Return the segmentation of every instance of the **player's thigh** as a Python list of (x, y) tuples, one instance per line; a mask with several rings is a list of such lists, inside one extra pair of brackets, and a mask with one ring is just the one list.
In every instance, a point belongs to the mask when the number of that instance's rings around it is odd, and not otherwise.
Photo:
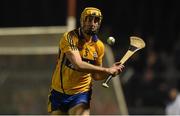
[(81, 104), (78, 104), (73, 107), (69, 109), (68, 113), (71, 115), (89, 115), (90, 114), (90, 110), (88, 105), (83, 103), (79, 103)]

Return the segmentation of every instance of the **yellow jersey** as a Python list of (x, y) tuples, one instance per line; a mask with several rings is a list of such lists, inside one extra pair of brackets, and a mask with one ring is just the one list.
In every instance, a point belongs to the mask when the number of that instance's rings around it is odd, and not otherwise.
[(104, 55), (104, 45), (102, 41), (96, 36), (98, 35), (94, 35), (91, 42), (87, 43), (84, 38), (82, 34), (80, 27), (79, 29), (75, 29), (69, 32), (65, 33), (64, 34), (59, 43), (59, 51), (57, 59), (56, 67), (53, 74), (51, 88), (57, 91), (67, 94), (71, 95), (74, 94), (85, 92), (90, 90), (92, 85), (92, 77), (90, 73), (81, 72), (74, 69), (73, 65), (66, 57), (65, 53), (69, 51), (78, 50), (81, 56), (82, 60), (91, 64), (96, 65), (101, 65), (102, 63), (102, 59)]

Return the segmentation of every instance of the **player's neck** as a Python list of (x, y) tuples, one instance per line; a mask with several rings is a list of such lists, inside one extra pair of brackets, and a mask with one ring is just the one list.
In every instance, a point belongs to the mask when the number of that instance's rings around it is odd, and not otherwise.
[(89, 43), (90, 42), (92, 41), (92, 36), (88, 35), (84, 33), (83, 33), (85, 41)]
[(89, 43), (90, 41), (91, 43), (92, 37), (92, 36), (85, 36), (85, 41)]

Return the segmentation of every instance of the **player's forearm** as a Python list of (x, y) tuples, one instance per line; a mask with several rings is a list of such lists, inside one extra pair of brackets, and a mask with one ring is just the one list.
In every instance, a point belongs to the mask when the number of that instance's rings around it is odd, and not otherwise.
[(83, 72), (97, 73), (107, 73), (108, 72), (108, 68), (105, 68), (100, 66), (96, 66), (83, 61), (81, 62), (80, 62), (76, 65), (76, 69)]
[(82, 60), (81, 55), (80, 57), (79, 51), (68, 51), (70, 52), (66, 52), (66, 56), (73, 65), (74, 66), (76, 70), (83, 72), (96, 73), (109, 73), (109, 68), (106, 68), (98, 66), (93, 65), (83, 61)]

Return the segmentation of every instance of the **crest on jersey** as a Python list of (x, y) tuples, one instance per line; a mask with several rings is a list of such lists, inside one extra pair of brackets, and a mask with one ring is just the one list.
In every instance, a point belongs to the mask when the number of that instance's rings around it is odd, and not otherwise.
[(96, 59), (98, 57), (97, 52), (94, 52), (93, 55), (94, 59)]

